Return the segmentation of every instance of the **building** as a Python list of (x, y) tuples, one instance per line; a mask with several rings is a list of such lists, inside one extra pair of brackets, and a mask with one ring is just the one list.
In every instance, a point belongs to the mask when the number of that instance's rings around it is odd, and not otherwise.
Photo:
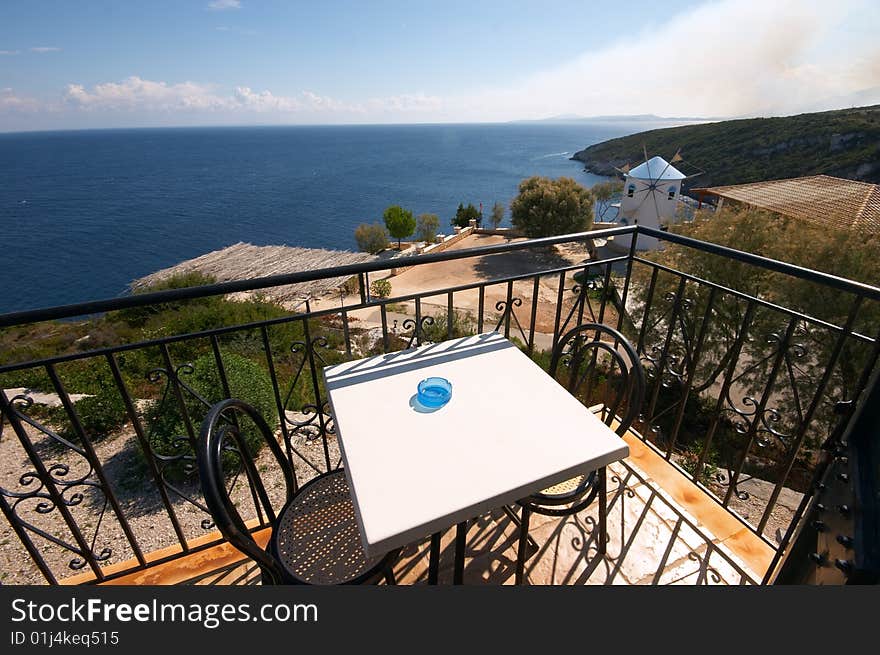
[(718, 209), (724, 206), (746, 206), (765, 210), (827, 228), (852, 229), (874, 234), (880, 233), (880, 185), (823, 175), (766, 181), (744, 184), (692, 189), (690, 193), (701, 202), (714, 201)]
[[(619, 213), (619, 222), (624, 225), (640, 225), (657, 229), (675, 217), (678, 205), (682, 180), (687, 177), (661, 157), (655, 156), (626, 173)], [(638, 240), (638, 250), (654, 249), (658, 247), (658, 240), (652, 237), (642, 236)], [(630, 246), (621, 242), (622, 246)]]

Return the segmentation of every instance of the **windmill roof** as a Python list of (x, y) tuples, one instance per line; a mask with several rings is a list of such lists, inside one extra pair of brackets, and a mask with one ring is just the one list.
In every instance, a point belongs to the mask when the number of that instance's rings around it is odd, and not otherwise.
[(661, 157), (655, 156), (638, 166), (628, 172), (628, 176), (640, 179), (653, 180), (671, 180), (673, 181), (685, 179), (687, 177)]
[(861, 229), (874, 234), (880, 233), (880, 185), (823, 175), (803, 177), (699, 189), (692, 189), (691, 194), (701, 192), (733, 200), (826, 227), (853, 229)]

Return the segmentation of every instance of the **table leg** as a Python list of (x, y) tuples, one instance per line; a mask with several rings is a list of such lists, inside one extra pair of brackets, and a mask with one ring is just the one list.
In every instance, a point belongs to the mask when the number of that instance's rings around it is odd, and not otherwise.
[(438, 532), (431, 535), (431, 541), (429, 555), (428, 585), (437, 585), (438, 582), (441, 534)]
[(599, 503), (599, 513), (598, 536), (597, 552), (601, 555), (605, 555), (607, 548), (607, 484), (606, 467), (601, 467), (598, 471)]
[(463, 584), (464, 559), (465, 554), (467, 527), (467, 520), (456, 525), (456, 531), (454, 569), (453, 584), (458, 585)]
[(515, 584), (519, 585), (523, 584), (524, 578), (524, 572), (526, 556), (526, 550), (529, 537), (528, 535), (530, 518), (531, 511), (527, 507), (522, 507), (522, 512), (519, 526), (520, 530), (517, 552), (517, 559), (515, 573)]

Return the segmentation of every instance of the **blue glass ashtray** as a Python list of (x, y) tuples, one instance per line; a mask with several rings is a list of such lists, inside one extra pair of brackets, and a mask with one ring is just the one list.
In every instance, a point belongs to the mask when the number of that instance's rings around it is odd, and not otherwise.
[(450, 382), (444, 378), (438, 377), (429, 377), (418, 383), (418, 390), (417, 399), (423, 406), (431, 408), (438, 408), (443, 406), (450, 400), (452, 392), (452, 386)]

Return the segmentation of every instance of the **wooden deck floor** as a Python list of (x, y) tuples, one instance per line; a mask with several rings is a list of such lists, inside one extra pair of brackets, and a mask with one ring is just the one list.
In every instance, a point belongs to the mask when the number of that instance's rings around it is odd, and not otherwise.
[[(615, 584), (646, 585), (681, 584), (759, 584), (773, 556), (772, 548), (636, 437), (627, 437), (631, 452), (628, 459), (609, 468), (608, 503), (609, 544), (605, 556), (598, 555), (596, 545), (596, 504), (576, 515), (562, 519), (532, 515), (530, 535), (536, 544), (525, 568), (529, 585)], [(164, 584), (239, 585), (260, 583), (259, 570), (226, 543), (115, 579), (111, 584)], [(518, 526), (503, 510), (476, 518), (468, 527), (464, 584), (514, 584)], [(427, 584), (428, 539), (407, 546), (395, 569), (398, 584)], [(440, 574), (440, 584), (452, 583), (453, 529), (443, 535)], [(68, 579), (66, 583), (84, 583), (85, 579)], [(257, 538), (266, 539), (265, 530)]]

